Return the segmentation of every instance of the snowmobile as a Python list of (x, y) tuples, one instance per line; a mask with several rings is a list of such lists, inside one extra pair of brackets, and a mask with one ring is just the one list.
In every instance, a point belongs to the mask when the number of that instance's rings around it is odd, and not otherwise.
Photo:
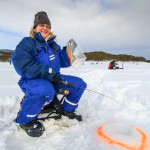
[(108, 69), (114, 70), (118, 69), (123, 69), (123, 65), (122, 68), (119, 67), (119, 63), (116, 62), (116, 60), (112, 60), (114, 61), (111, 61), (108, 67)]

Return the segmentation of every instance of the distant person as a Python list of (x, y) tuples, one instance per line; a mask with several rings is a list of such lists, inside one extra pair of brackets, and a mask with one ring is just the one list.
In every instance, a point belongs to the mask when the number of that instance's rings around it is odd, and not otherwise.
[(115, 69), (117, 62), (116, 64), (116, 60), (112, 60), (114, 61), (111, 61), (108, 67), (108, 69)]
[[(62, 115), (66, 116), (71, 119), (78, 117), (80, 122), (82, 120), (82, 116), (75, 113), (75, 109), (78, 107), (78, 103), (87, 85), (81, 78), (73, 76), (68, 75), (64, 75), (60, 73), (60, 68), (68, 67), (72, 65), (72, 60), (70, 56), (71, 51), (66, 47), (61, 48), (55, 41), (56, 35), (55, 37), (51, 31), (51, 24), (46, 12), (42, 11), (35, 14), (35, 17), (33, 27), (30, 32), (30, 37), (24, 37), (21, 41), (17, 46), (12, 56), (12, 62), (15, 68), (17, 73), (21, 76), (21, 78), (18, 83), (22, 90), (26, 95), (21, 105), (21, 109), (19, 111), (16, 119), (16, 123), (20, 124), (20, 127), (26, 131), (29, 136), (38, 137), (42, 135), (45, 129), (42, 123), (36, 120), (43, 107), (49, 104), (54, 99), (55, 91), (60, 89), (64, 86), (61, 81), (66, 81), (72, 83), (77, 86), (71, 86), (65, 85), (65, 87), (69, 89), (69, 94), (66, 98), (63, 103), (63, 111)], [(74, 41), (71, 42), (76, 46), (78, 44)]]

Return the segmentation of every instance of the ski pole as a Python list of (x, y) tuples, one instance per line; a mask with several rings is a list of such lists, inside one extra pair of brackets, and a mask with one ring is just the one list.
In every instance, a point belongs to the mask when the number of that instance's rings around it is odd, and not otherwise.
[(62, 81), (62, 83), (66, 85), (78, 87), (91, 92), (101, 95), (115, 101), (118, 103), (119, 102), (115, 99), (101, 93), (90, 89), (85, 88), (75, 85), (72, 83), (70, 83), (66, 81)]

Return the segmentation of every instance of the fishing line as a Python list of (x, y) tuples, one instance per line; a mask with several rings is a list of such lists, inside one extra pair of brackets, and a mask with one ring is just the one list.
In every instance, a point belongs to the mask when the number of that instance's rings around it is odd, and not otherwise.
[(73, 84), (66, 81), (64, 82), (63, 80), (62, 83), (66, 85), (78, 87), (91, 92), (101, 95), (110, 99), (118, 103), (120, 103), (115, 99), (113, 98), (99, 92), (86, 88), (81, 87)]

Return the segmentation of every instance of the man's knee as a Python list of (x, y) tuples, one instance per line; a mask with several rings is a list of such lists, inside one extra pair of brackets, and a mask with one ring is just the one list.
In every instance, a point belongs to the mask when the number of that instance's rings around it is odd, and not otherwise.
[(40, 87), (39, 97), (54, 97), (55, 93), (55, 90), (53, 86), (51, 85), (47, 85), (49, 84), (45, 85), (44, 85)]
[(79, 78), (77, 82), (79, 88), (80, 87), (82, 89), (86, 89), (87, 85), (86, 82), (83, 81), (83, 79)]

